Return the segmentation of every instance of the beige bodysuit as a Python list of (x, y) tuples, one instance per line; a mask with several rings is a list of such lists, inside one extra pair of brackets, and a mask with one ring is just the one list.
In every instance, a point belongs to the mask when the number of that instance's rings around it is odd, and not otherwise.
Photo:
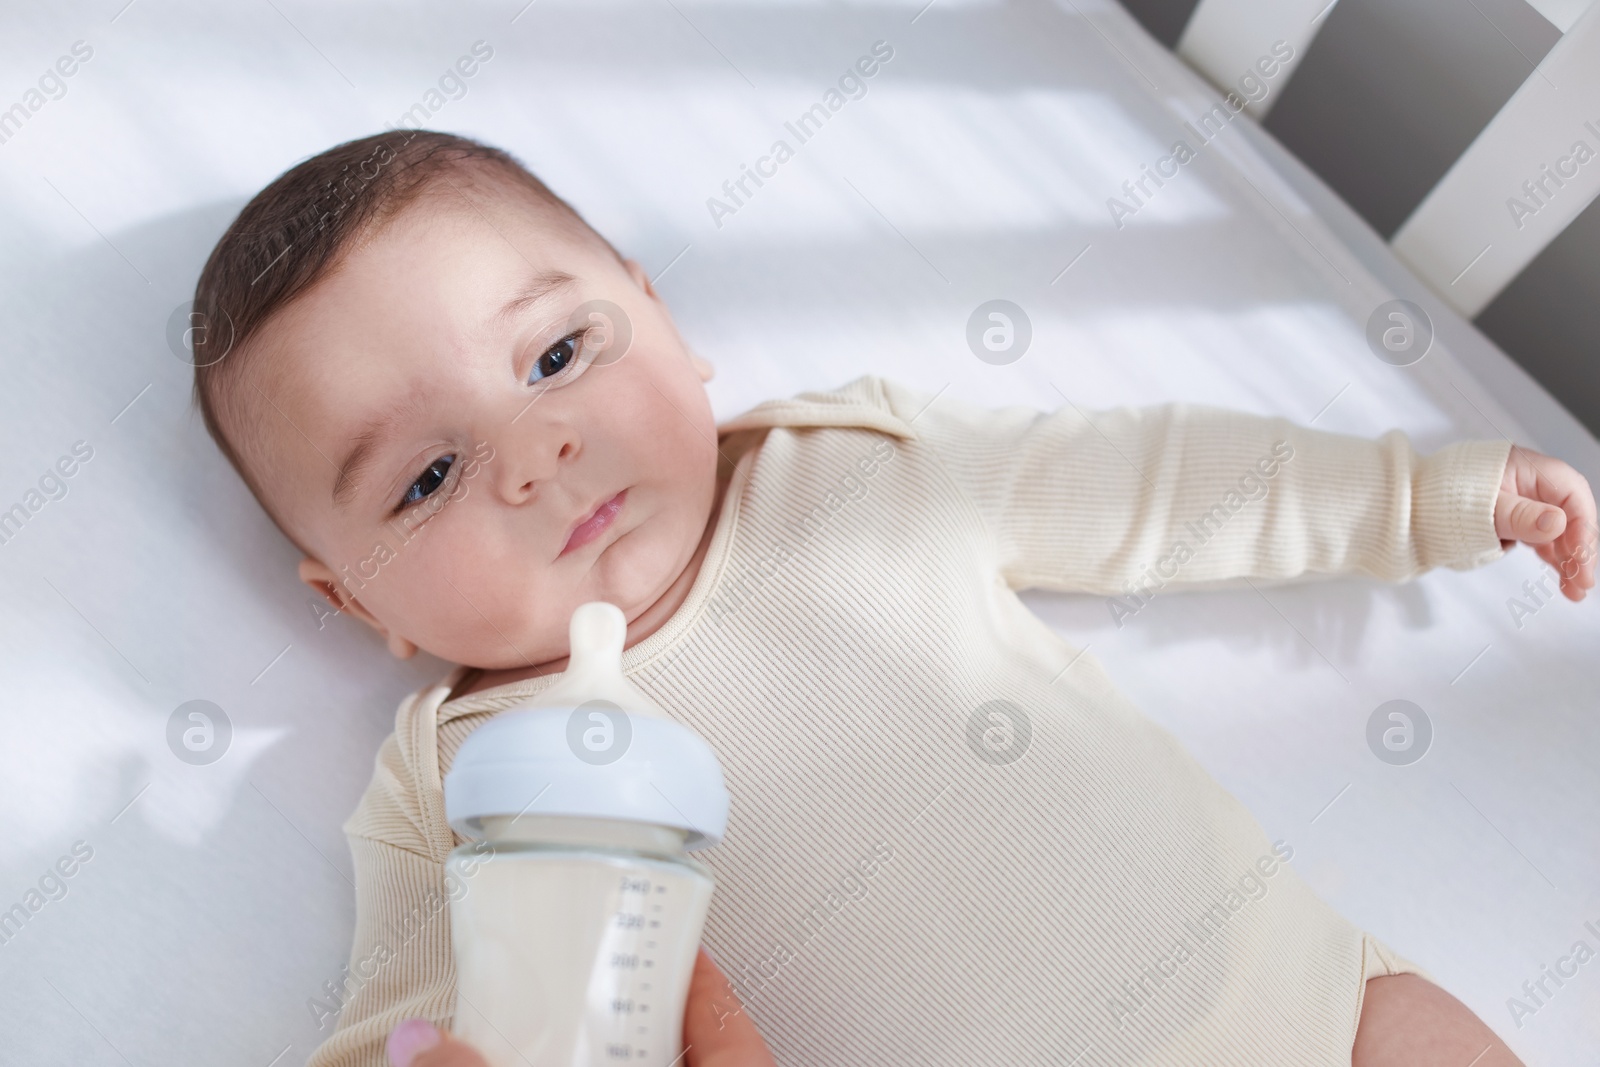
[[(623, 653), (623, 669), (649, 696), (715, 747), (733, 799), (725, 842), (700, 854), (718, 880), (704, 939), (784, 1066), (1020, 1064), (1348, 1065), (1367, 977), (1417, 969), (1333, 911), (1295, 874), (1292, 841), (1270, 842), (1253, 817), (1162, 729), (1119, 694), (1093, 658), (1066, 644), (1016, 597), (1024, 587), (1104, 594), (1131, 608), (1158, 589), (1231, 580), (1362, 573), (1398, 582), (1437, 565), (1465, 569), (1499, 557), (1492, 512), (1509, 444), (1474, 440), (1420, 458), (1398, 431), (1373, 442), (1210, 408), (987, 410), (866, 376), (836, 391), (765, 403), (718, 428), (733, 477), (703, 566), (684, 604), (659, 630)], [(383, 1067), (387, 1031), (410, 1015), (450, 1024), (455, 992), (442, 861), (460, 841), (446, 823), (440, 782), (464, 737), (487, 719), (550, 684), (547, 675), (448, 700), (467, 669), (403, 701), (365, 797), (346, 824), (358, 889), (357, 931), (343, 988), (311, 1006), (332, 1032), (311, 1064)]]

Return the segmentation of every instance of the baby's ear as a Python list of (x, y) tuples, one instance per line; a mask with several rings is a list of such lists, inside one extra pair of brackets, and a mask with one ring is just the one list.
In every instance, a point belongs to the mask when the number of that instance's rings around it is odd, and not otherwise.
[(375, 630), (385, 641), (392, 653), (398, 658), (408, 658), (416, 652), (416, 646), (399, 635), (391, 635), (386, 627), (373, 616), (362, 604), (339, 585), (335, 574), (323, 562), (307, 556), (299, 563), (298, 572), (302, 581), (326, 599), (338, 612), (350, 614), (360, 619)]
[(300, 580), (324, 597), (337, 611), (342, 612), (356, 603), (353, 598), (346, 598), (338, 586), (334, 573), (323, 562), (307, 556), (301, 560), (298, 566)]

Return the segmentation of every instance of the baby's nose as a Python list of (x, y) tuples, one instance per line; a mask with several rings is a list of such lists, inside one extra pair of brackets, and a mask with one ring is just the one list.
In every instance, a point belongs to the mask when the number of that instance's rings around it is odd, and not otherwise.
[(513, 433), (506, 435), (504, 444), (496, 447), (494, 478), (496, 490), (508, 504), (521, 505), (537, 498), (543, 486), (559, 475), (563, 467), (576, 458), (580, 451), (580, 444), (576, 434), (566, 427), (537, 429), (531, 433)]

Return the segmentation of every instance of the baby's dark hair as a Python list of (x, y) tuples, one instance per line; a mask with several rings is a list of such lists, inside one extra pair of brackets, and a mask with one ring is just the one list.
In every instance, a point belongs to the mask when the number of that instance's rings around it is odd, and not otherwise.
[[(571, 207), (509, 153), (462, 136), (427, 130), (397, 129), (345, 142), (298, 163), (261, 190), (241, 211), (213, 249), (197, 281), (189, 330), (195, 370), (194, 398), (211, 438), (282, 531), (295, 540), (274, 513), (223, 428), (217, 413), (245, 355), (245, 344), (270, 318), (335, 269), (342, 256), (377, 233), (419, 197), (445, 183), (483, 178), (529, 194), (578, 239), (597, 241), (620, 262), (623, 257)], [(248, 410), (265, 419), (258, 405), (230, 407), (230, 412)]]

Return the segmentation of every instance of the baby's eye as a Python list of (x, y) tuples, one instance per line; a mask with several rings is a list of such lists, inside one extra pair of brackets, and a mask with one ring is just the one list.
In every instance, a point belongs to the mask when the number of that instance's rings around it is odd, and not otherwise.
[(528, 385), (552, 377), (562, 372), (574, 362), (581, 347), (581, 340), (588, 330), (585, 329), (569, 335), (554, 344), (535, 360), (528, 381)]
[(407, 488), (395, 510), (399, 511), (422, 500), (431, 495), (444, 483), (455, 457), (450, 454), (432, 462), (412, 484)]

